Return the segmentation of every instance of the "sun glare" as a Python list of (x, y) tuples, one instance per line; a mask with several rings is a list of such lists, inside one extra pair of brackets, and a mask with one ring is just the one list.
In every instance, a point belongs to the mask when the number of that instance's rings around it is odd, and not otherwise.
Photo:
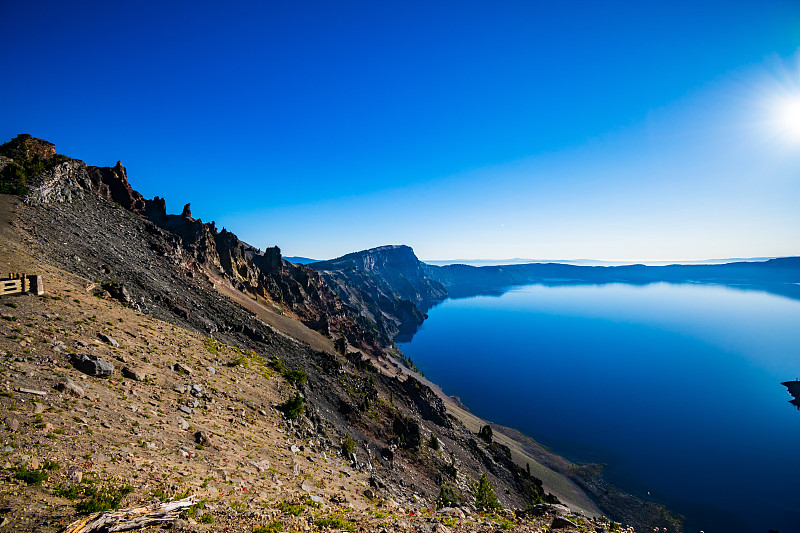
[(788, 95), (776, 100), (774, 107), (774, 124), (777, 130), (777, 135), (787, 141), (800, 144), (800, 95)]
[(791, 60), (779, 62), (773, 65), (771, 72), (764, 77), (760, 85), (761, 117), (759, 121), (763, 126), (764, 134), (774, 141), (794, 147), (800, 145), (800, 53)]

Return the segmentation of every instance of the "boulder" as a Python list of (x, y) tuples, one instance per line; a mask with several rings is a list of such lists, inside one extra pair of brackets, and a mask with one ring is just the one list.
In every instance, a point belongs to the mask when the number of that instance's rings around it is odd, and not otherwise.
[(85, 353), (77, 353), (72, 356), (71, 361), (72, 365), (78, 370), (88, 375), (99, 377), (107, 377), (112, 375), (114, 368), (113, 364), (101, 358), (91, 354)]

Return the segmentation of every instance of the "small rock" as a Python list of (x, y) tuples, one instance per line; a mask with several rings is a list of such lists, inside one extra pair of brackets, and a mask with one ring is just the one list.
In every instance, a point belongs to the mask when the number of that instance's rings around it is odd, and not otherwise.
[(211, 434), (205, 431), (200, 430), (202, 431), (198, 431), (194, 434), (195, 442), (201, 445), (206, 446), (211, 446)]
[(37, 458), (33, 457), (28, 461), (28, 465), (27, 465), (30, 470), (37, 470), (39, 467), (39, 462)]
[(184, 430), (188, 430), (190, 426), (190, 424), (184, 419), (179, 417), (178, 420), (178, 425)]
[(311, 488), (306, 481), (303, 481), (300, 486), (301, 490), (305, 491), (306, 492), (310, 492), (311, 490)]
[(310, 497), (311, 501), (319, 504), (323, 504), (324, 502), (323, 498), (320, 497), (315, 495), (310, 495)]
[(298, 453), (300, 450), (300, 448), (294, 444), (290, 446), (290, 451), (293, 453)]
[(177, 363), (173, 365), (172, 369), (176, 372), (182, 372), (187, 374), (191, 374), (192, 372), (191, 368), (187, 366), (180, 363)]
[(189, 522), (180, 518), (168, 523), (172, 529), (182, 530), (185, 529), (189, 529)]
[(194, 413), (193, 412), (192, 408), (185, 406), (181, 406), (177, 409), (180, 411), (188, 415), (192, 415)]
[(80, 468), (73, 466), (68, 471), (67, 476), (69, 481), (73, 483), (81, 483), (82, 479), (82, 472)]
[(98, 333), (98, 338), (104, 342), (112, 346), (117, 347), (119, 346), (119, 343), (113, 338), (103, 333)]
[(443, 524), (439, 523), (436, 523), (433, 528), (433, 533), (451, 533), (451, 531), (448, 527)]
[(207, 370), (210, 374), (215, 375), (216, 371), (214, 367), (213, 366), (209, 366), (208, 365)]
[(147, 380), (147, 375), (140, 370), (125, 366), (122, 370), (122, 374), (126, 377), (134, 380), (139, 382)]
[(47, 422), (49, 423), (45, 423), (44, 427), (42, 428), (42, 432), (47, 435), (48, 434), (52, 433), (53, 429), (54, 431), (54, 427), (51, 423)]
[(61, 382), (57, 384), (56, 388), (60, 391), (77, 398), (83, 398), (85, 395), (85, 391), (79, 386), (70, 380), (65, 381), (67, 382)]
[(18, 388), (17, 391), (21, 393), (31, 394), (39, 396), (45, 396), (47, 392), (38, 390), (25, 388)]
[(14, 432), (18, 431), (19, 425), (19, 421), (17, 418), (11, 417), (7, 417), (4, 421), (9, 431)]
[(375, 497), (375, 493), (370, 489), (365, 489), (363, 493), (366, 498), (370, 500), (374, 500), (376, 496)]
[(43, 413), (45, 409), (44, 405), (38, 402), (33, 402), (34, 410), (34, 414), (41, 414)]
[(550, 529), (555, 529), (572, 528), (577, 529), (578, 527), (576, 524), (567, 519), (560, 516), (558, 516), (553, 519), (552, 525), (551, 523)]

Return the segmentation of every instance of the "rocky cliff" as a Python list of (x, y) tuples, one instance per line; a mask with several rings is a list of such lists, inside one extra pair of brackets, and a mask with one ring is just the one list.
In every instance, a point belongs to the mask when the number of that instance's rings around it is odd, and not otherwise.
[(408, 340), (427, 317), (425, 311), (433, 304), (446, 298), (448, 292), (441, 283), (430, 278), (411, 248), (404, 245), (393, 245), (351, 253), (333, 260), (310, 263), (309, 267), (320, 272), (327, 285), (342, 299), (378, 325), (383, 340)]

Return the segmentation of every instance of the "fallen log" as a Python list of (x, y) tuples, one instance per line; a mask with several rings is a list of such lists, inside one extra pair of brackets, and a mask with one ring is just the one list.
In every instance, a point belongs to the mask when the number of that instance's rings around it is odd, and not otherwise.
[(103, 532), (112, 533), (137, 529), (156, 524), (173, 521), (179, 517), (182, 510), (187, 508), (194, 504), (196, 500), (195, 495), (184, 499), (148, 506), (117, 510), (103, 513), (96, 513), (80, 519), (63, 528), (62, 533), (82, 533)]

